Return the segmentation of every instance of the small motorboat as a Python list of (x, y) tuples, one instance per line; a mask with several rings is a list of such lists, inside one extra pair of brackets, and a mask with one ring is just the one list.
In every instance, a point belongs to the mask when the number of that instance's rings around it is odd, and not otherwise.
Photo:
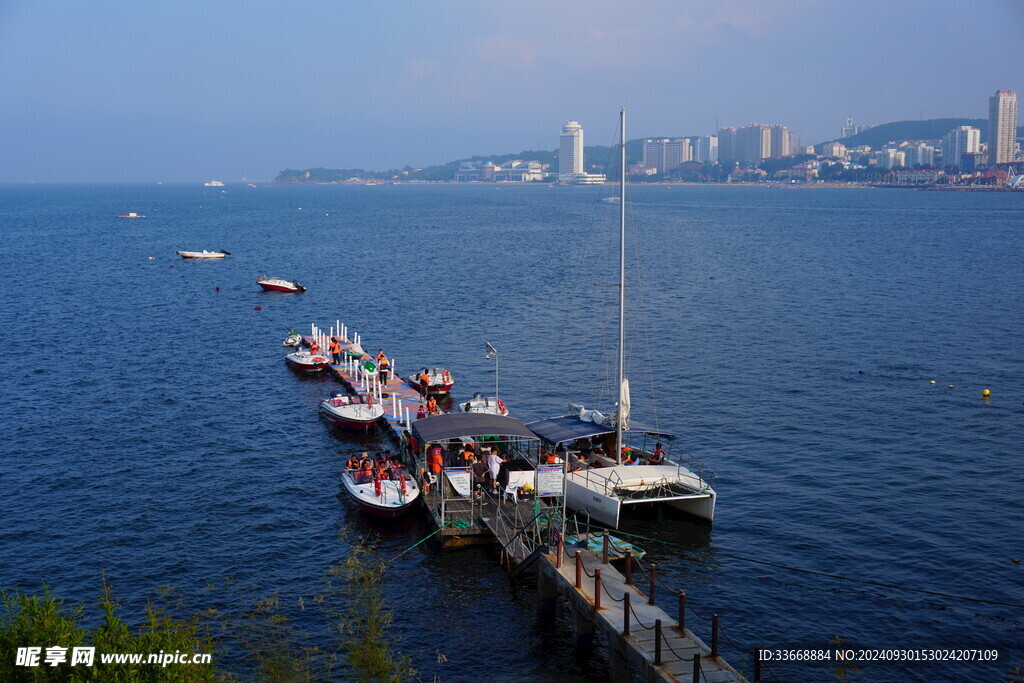
[(422, 368), (420, 371), (406, 379), (407, 383), (424, 395), (443, 396), (448, 395), (452, 388), (454, 383), (451, 373), (447, 369), (435, 368)]
[(208, 187), (223, 187), (226, 185), (222, 181), (216, 180), (212, 180), (203, 184)]
[(179, 251), (175, 252), (184, 259), (222, 259), (231, 253), (223, 250), (219, 251), (210, 251), (204, 250), (200, 252), (194, 251)]
[(330, 397), (321, 401), (319, 408), (321, 415), (337, 427), (348, 429), (366, 431), (374, 427), (384, 415), (385, 411), (384, 405), (373, 401), (372, 396), (350, 396), (340, 390), (331, 391)]
[(458, 403), (458, 411), (468, 413), (477, 413), (507, 416), (509, 412), (502, 400), (487, 396), (477, 391), (469, 401), (462, 402)]
[[(603, 533), (584, 532), (576, 535), (564, 535), (563, 540), (566, 548), (582, 548), (590, 550), (600, 557), (603, 553)], [(641, 559), (647, 552), (640, 547), (609, 534), (608, 556), (610, 561), (625, 560), (625, 553), (629, 551), (633, 559)]]
[(117, 216), (120, 218), (145, 218), (148, 216), (137, 214), (139, 213), (131, 212), (129, 214)]
[(601, 199), (602, 202), (612, 204), (621, 204), (621, 197), (617, 196), (612, 196), (608, 197), (605, 197)]
[(289, 333), (286, 339), (283, 343), (283, 346), (290, 347), (298, 347), (302, 342), (302, 337), (300, 333), (292, 328)]
[(326, 355), (318, 353), (314, 354), (306, 350), (299, 350), (285, 356), (285, 361), (288, 366), (296, 370), (312, 372), (321, 371), (329, 367), (329, 360)]
[(273, 291), (293, 293), (301, 293), (306, 291), (306, 287), (297, 281), (289, 281), (276, 277), (258, 276), (257, 283), (266, 291)]
[(408, 511), (419, 498), (420, 490), (406, 469), (401, 466), (393, 466), (382, 469), (345, 469), (341, 475), (342, 484), (352, 501), (365, 513), (379, 517), (389, 519), (397, 517)]

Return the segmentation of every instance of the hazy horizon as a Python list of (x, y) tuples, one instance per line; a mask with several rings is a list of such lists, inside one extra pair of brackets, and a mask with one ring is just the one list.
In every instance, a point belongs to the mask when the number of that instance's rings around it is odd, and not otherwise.
[(0, 83), (5, 95), (0, 117), (5, 136), (0, 182), (192, 182), (205, 179), (273, 178), (282, 168), (364, 168), (370, 170), (441, 164), (465, 156), (556, 149), (561, 125), (569, 118), (582, 122), (588, 146), (612, 144), (618, 108), (629, 109), (628, 137), (713, 134), (717, 124), (783, 123), (809, 143), (836, 137), (847, 115), (859, 124), (948, 117), (987, 118), (987, 98), (1000, 87), (1023, 91), (1024, 3), (993, 0), (968, 5), (950, 0), (842, 4), (815, 0), (682, 4), (665, 0), (631, 3), (525, 2), (504, 6), (458, 0), (443, 4), (344, 5), (319, 0), (301, 5), (183, 2), (166, 6), (113, 1), (102, 4), (0, 0)]

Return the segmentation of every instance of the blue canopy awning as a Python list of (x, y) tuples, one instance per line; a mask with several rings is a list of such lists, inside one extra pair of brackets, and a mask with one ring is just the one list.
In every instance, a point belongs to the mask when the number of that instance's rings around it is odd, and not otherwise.
[[(604, 424), (600, 424), (584, 421), (575, 416), (563, 416), (529, 423), (525, 426), (542, 439), (553, 444), (612, 433), (616, 431), (615, 427)], [(664, 430), (653, 428), (630, 421), (627, 432), (652, 434), (657, 436), (672, 437), (672, 433)]]
[(536, 435), (517, 419), (509, 417), (489, 414), (457, 412), (429, 417), (412, 423), (412, 430), (421, 443), (457, 438), (488, 436), (519, 437), (529, 439), (537, 439)]

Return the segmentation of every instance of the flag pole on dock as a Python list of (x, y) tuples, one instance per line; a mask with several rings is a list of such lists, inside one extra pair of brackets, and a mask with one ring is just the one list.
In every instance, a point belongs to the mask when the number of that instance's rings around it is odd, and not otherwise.
[(497, 402), (499, 395), (498, 364), (498, 352), (490, 343), (485, 341), (485, 357), (490, 358), (494, 358), (495, 364), (495, 402)]

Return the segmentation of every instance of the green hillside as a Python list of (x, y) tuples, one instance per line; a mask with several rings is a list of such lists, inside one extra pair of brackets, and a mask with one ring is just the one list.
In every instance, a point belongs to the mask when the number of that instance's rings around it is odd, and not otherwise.
[[(987, 141), (988, 119), (944, 118), (939, 119), (892, 122), (880, 125), (847, 138), (835, 138), (834, 141), (838, 141), (849, 147), (866, 144), (876, 150), (891, 141), (914, 140), (935, 140), (940, 139), (953, 129), (965, 125), (980, 129), (982, 143)], [(1024, 127), (1019, 127), (1018, 137), (1024, 136)]]

